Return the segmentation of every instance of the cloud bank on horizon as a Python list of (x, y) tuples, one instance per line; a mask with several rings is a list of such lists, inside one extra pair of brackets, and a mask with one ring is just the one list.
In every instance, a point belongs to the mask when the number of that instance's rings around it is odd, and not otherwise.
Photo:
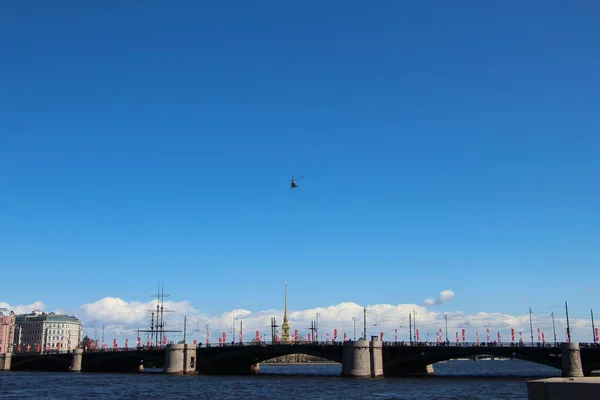
[[(450, 302), (456, 295), (450, 290), (444, 290), (435, 298), (425, 299), (422, 304), (379, 304), (367, 305), (367, 335), (383, 334), (386, 340), (409, 341), (409, 313), (412, 326), (419, 330), (420, 340), (435, 342), (437, 333), (442, 329), (444, 338), (454, 341), (457, 332), (462, 339), (462, 329), (466, 329), (466, 341), (475, 342), (477, 332), (481, 341), (486, 341), (486, 329), (490, 330), (491, 340), (496, 340), (499, 332), (503, 342), (511, 342), (511, 329), (515, 329), (515, 342), (521, 337), (528, 344), (531, 340), (529, 314), (519, 315), (481, 312), (474, 314), (466, 314), (460, 311), (441, 313), (429, 307)], [(212, 343), (225, 332), (228, 342), (234, 332), (239, 341), (239, 330), (243, 329), (243, 341), (251, 341), (255, 336), (257, 330), (260, 335), (270, 335), (271, 318), (275, 317), (278, 324), (282, 322), (283, 310), (274, 309), (258, 311), (239, 309), (224, 312), (219, 315), (210, 315), (199, 310), (187, 301), (164, 301), (164, 308), (174, 312), (164, 313), (165, 329), (183, 331), (183, 319), (187, 317), (187, 339), (204, 342), (208, 331)], [(136, 338), (138, 329), (148, 329), (150, 325), (150, 312), (156, 309), (156, 300), (148, 302), (128, 301), (114, 297), (105, 297), (92, 303), (88, 303), (71, 310), (53, 310), (76, 316), (83, 322), (84, 334), (92, 337), (101, 333), (103, 325), (110, 339)], [(345, 332), (349, 340), (362, 335), (364, 323), (363, 315), (364, 307), (353, 302), (343, 302), (329, 307), (290, 311), (288, 316), (292, 330), (298, 330), (299, 336), (306, 338), (312, 321), (316, 320), (318, 314), (321, 340), (325, 340), (328, 333), (333, 338), (333, 329), (338, 330), (338, 341)], [(544, 333), (546, 342), (554, 342), (551, 316), (534, 315), (532, 320), (534, 341), (538, 341), (538, 329)], [(586, 319), (570, 318), (571, 336), (574, 341), (591, 342), (589, 323)], [(18, 314), (30, 312), (35, 309), (45, 310), (44, 302), (37, 301), (31, 304), (10, 305), (0, 302), (0, 306), (14, 311)], [(556, 334), (558, 342), (565, 341), (566, 318), (556, 318)], [(169, 340), (177, 341), (183, 339), (183, 333), (170, 333)], [(445, 315), (448, 320), (448, 332), (445, 332)]]

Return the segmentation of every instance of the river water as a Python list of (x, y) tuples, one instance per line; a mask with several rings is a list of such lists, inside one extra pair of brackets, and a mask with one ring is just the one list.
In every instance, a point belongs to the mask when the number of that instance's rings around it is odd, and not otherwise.
[(170, 376), (157, 373), (129, 374), (15, 372), (0, 373), (0, 399), (220, 399), (416, 399), (420, 400), (447, 399), (457, 400), (494, 399), (527, 399), (527, 379), (560, 375), (560, 371), (547, 367), (517, 360), (457, 361), (435, 364), (437, 376), (418, 378), (340, 379), (341, 365), (335, 364), (274, 365), (261, 364), (261, 374), (256, 376)]

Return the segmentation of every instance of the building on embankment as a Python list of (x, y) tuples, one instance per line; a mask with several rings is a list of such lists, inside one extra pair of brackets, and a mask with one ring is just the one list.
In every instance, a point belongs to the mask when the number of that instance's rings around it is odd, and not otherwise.
[(5, 308), (1, 308), (0, 311), (0, 353), (11, 353), (13, 350), (13, 342), (15, 326), (15, 313)]
[(64, 315), (51, 312), (47, 313), (39, 310), (35, 310), (29, 314), (24, 314), (16, 316), (14, 334), (14, 343), (20, 347), (22, 351), (28, 346), (32, 349), (39, 347), (42, 352), (64, 350), (77, 347), (81, 341), (82, 335), (82, 323), (74, 316)]

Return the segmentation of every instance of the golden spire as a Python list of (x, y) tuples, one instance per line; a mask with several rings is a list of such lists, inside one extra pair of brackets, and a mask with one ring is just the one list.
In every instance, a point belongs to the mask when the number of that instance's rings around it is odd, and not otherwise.
[(287, 281), (285, 281), (284, 286), (284, 318), (287, 319)]
[(287, 343), (291, 342), (290, 327), (288, 320), (287, 311), (287, 281), (285, 281), (284, 284), (284, 314), (282, 326), (282, 334), (281, 339), (283, 343)]

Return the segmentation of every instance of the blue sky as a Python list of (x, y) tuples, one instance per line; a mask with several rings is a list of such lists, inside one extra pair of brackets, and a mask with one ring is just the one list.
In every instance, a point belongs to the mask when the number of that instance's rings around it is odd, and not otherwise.
[[(144, 2), (4, 2), (0, 7), (0, 263), (3, 282), (0, 300), (14, 305), (42, 301), (50, 308), (69, 309), (107, 296), (146, 302), (161, 279), (174, 300), (187, 300), (212, 315), (238, 308), (262, 310), (280, 306), (283, 281), (288, 280), (294, 309), (321, 307), (348, 301), (364, 304), (418, 303), (448, 288), (457, 294), (452, 302), (438, 306), (440, 310), (519, 312), (559, 310), (566, 299), (574, 311), (585, 313), (599, 300), (600, 230), (600, 57), (597, 51), (600, 5), (593, 1), (488, 2), (474, 1), (289, 2)], [(295, 191), (288, 190), (290, 176), (308, 174)]]

